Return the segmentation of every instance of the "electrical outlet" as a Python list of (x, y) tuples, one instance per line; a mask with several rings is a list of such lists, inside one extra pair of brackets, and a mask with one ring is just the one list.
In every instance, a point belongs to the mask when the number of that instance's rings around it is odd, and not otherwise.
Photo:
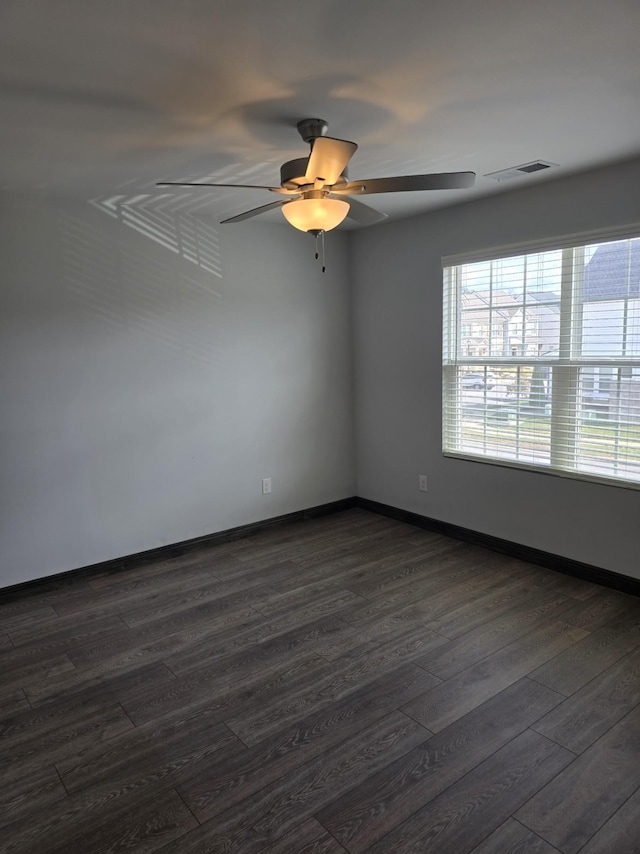
[(272, 482), (270, 477), (262, 478), (262, 494), (264, 495), (271, 494), (272, 490)]
[(427, 492), (428, 490), (427, 477), (426, 475), (419, 475), (419, 491)]

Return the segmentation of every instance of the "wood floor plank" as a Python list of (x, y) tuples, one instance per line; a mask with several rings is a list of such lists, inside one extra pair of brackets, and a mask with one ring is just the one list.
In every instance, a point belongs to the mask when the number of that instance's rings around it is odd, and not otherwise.
[(73, 799), (68, 798), (64, 810), (53, 819), (54, 812), (49, 813), (49, 821), (34, 820), (29, 824), (19, 823), (6, 827), (2, 854), (42, 854), (48, 852), (88, 852), (92, 854), (114, 854), (122, 851), (135, 850), (137, 854), (150, 854), (184, 835), (189, 830), (197, 826), (197, 822), (177, 793), (170, 790), (155, 797), (129, 798), (121, 802), (106, 802), (89, 814), (81, 803), (75, 804), (75, 810), (69, 807)]
[(405, 712), (434, 732), (439, 731), (489, 698), (528, 673), (538, 665), (550, 659), (585, 636), (584, 630), (572, 628), (561, 622), (552, 620), (505, 647), (477, 664), (470, 667), (403, 707)]
[(606, 626), (598, 629), (582, 640), (531, 672), (529, 677), (567, 696), (571, 695), (607, 669), (626, 654), (640, 645), (640, 624), (634, 622), (632, 626), (622, 626), (618, 623), (612, 627)]
[[(525, 580), (539, 588), (549, 589), (553, 587), (557, 589), (562, 588), (562, 592), (569, 596), (565, 583), (567, 576), (563, 576), (540, 566), (536, 566), (506, 554), (498, 553), (485, 549), (487, 557), (482, 563), (490, 570), (490, 574), (486, 575), (482, 585), (491, 586)], [(573, 594), (577, 579), (569, 579), (569, 587)]]
[(2, 834), (2, 828), (9, 824), (23, 820), (29, 820), (30, 815), (35, 812), (41, 813), (67, 797), (67, 793), (53, 765), (39, 765), (29, 772), (22, 772), (10, 780), (2, 775), (3, 784), (0, 788), (0, 839)]
[(127, 627), (121, 631), (85, 644), (73, 645), (68, 651), (68, 656), (76, 668), (88, 676), (91, 668), (97, 664), (104, 670), (107, 666), (112, 673), (129, 668), (133, 659), (141, 663), (147, 660), (165, 659), (168, 655), (191, 651), (196, 644), (204, 644), (208, 648), (215, 645), (216, 636), (223, 636), (232, 629), (259, 625), (262, 621), (251, 607), (238, 607), (206, 620), (197, 620), (192, 624), (187, 623), (179, 630), (167, 633), (160, 633), (155, 629), (148, 626), (131, 629)]
[(208, 851), (232, 851), (236, 854), (251, 854), (262, 851), (264, 847), (293, 830), (300, 822), (310, 817), (328, 801), (428, 738), (429, 734), (420, 726), (399, 712), (393, 712), (345, 743), (339, 745), (301, 768), (296, 772), (265, 788), (191, 832), (176, 844), (167, 846), (165, 854), (191, 854)]
[(163, 662), (155, 661), (142, 666), (135, 665), (127, 671), (111, 676), (99, 668), (89, 677), (80, 671), (63, 674), (57, 679), (28, 686), (25, 690), (28, 699), (32, 706), (36, 707), (75, 696), (87, 700), (106, 694), (117, 702), (122, 702), (132, 695), (136, 696), (146, 688), (156, 688), (160, 685), (171, 684), (176, 681), (176, 677)]
[(573, 753), (528, 730), (486, 760), (369, 849), (370, 854), (387, 854), (391, 851), (401, 851), (405, 854), (422, 854), (426, 851), (437, 850), (439, 854), (467, 854), (490, 833), (504, 822), (515, 809), (573, 760)]
[[(37, 770), (44, 754), (52, 765), (86, 747), (104, 743), (121, 734), (133, 730), (133, 724), (120, 705), (112, 704), (103, 708), (91, 708), (78, 712), (53, 726), (47, 726), (51, 721), (37, 721), (37, 712), (31, 712), (13, 719), (15, 730), (1, 737), (0, 770), (4, 784), (9, 785), (12, 779), (25, 773), (30, 769)], [(19, 724), (24, 724), (29, 721), (26, 728), (18, 729)]]
[(155, 783), (157, 792), (159, 782), (170, 780), (172, 786), (177, 779), (178, 772), (193, 771), (204, 761), (227, 747), (244, 754), (246, 749), (224, 723), (218, 723), (214, 715), (211, 721), (205, 716), (194, 716), (162, 725), (136, 728), (97, 747), (92, 746), (79, 753), (63, 758), (56, 763), (57, 770), (68, 793), (87, 791), (95, 797), (97, 792), (110, 795)]
[(168, 843), (182, 837), (190, 829), (197, 826), (196, 821), (175, 791), (169, 791), (122, 816), (108, 818), (102, 823), (76, 836), (67, 843), (66, 851), (91, 851), (91, 854), (107, 854), (134, 849), (139, 854), (150, 854), (161, 849)]
[(123, 620), (123, 628), (104, 637), (85, 643), (72, 645), (69, 649), (69, 656), (77, 666), (100, 662), (113, 658), (119, 654), (128, 652), (146, 644), (160, 643), (177, 636), (177, 643), (182, 638), (191, 638), (191, 647), (200, 640), (208, 636), (212, 641), (216, 634), (223, 636), (237, 625), (241, 627), (260, 623), (260, 617), (249, 605), (225, 602), (222, 607), (219, 599), (179, 613), (130, 628)]
[[(294, 586), (292, 582), (296, 580), (299, 584), (307, 583), (307, 578), (301, 574), (299, 567), (291, 561), (277, 561), (271, 560), (243, 562), (239, 560), (238, 565), (220, 573), (223, 577), (218, 579), (219, 583), (232, 583), (237, 586), (250, 588), (256, 585), (263, 585), (266, 577), (269, 581), (263, 595), (267, 595), (268, 591), (272, 593), (284, 592)], [(324, 577), (321, 572), (317, 572), (312, 580), (322, 580)], [(342, 581), (339, 573), (335, 580)]]
[(297, 565), (300, 576), (305, 577), (309, 572), (312, 576), (320, 566), (330, 573), (342, 570), (346, 571), (352, 566), (399, 553), (414, 545), (404, 534), (388, 529), (377, 529), (377, 526), (369, 526), (359, 532), (345, 532), (330, 536), (324, 534), (310, 541), (292, 539), (274, 547), (265, 544), (261, 547), (251, 551), (236, 554), (247, 567), (265, 569), (276, 563), (293, 562)]
[(551, 618), (561, 616), (561, 612), (567, 603), (567, 597), (563, 595), (549, 595), (541, 594), (539, 598), (535, 598), (501, 616), (482, 624), (451, 640), (447, 644), (416, 659), (416, 663), (443, 679), (446, 680), (484, 659), (544, 624)]
[(381, 615), (377, 615), (365, 621), (358, 622), (354, 627), (345, 621), (345, 630), (316, 645), (315, 652), (332, 661), (357, 650), (363, 655), (368, 650), (374, 650), (379, 644), (399, 635), (411, 628), (419, 628), (426, 638), (431, 638), (430, 649), (436, 649), (447, 643), (447, 639), (425, 628), (425, 616), (430, 610), (431, 605), (418, 601), (400, 606)]
[(250, 585), (242, 579), (234, 579), (233, 582), (217, 580), (208, 584), (196, 583), (180, 585), (176, 591), (166, 590), (134, 607), (119, 607), (118, 611), (125, 623), (132, 628), (154, 621), (166, 616), (175, 616), (182, 612), (188, 612), (196, 605), (207, 603), (217, 603), (219, 612), (223, 613), (229, 608), (252, 604), (259, 601), (274, 591), (270, 586), (255, 581)]
[[(344, 579), (348, 587), (366, 598), (374, 598), (381, 592), (381, 588), (403, 585), (411, 578), (424, 578), (437, 572), (437, 563), (426, 564), (430, 555), (449, 553), (456, 549), (452, 542), (442, 538), (442, 543), (436, 542), (408, 547), (400, 545), (397, 552), (372, 559), (365, 562), (359, 561), (348, 569), (336, 568), (331, 572), (321, 565), (304, 571), (306, 576), (336, 579)], [(302, 568), (295, 564), (299, 573)]]
[[(410, 591), (424, 598), (443, 595), (464, 581), (468, 591), (467, 600), (480, 597), (485, 593), (479, 581), (487, 576), (488, 571), (485, 567), (468, 564), (460, 559), (458, 555), (447, 552), (444, 557), (437, 557), (430, 562), (422, 560), (413, 561), (401, 571), (387, 572), (384, 577), (367, 592), (361, 592), (362, 585), (358, 585), (358, 591), (369, 600), (378, 601), (382, 599), (392, 601), (393, 597)], [(456, 605), (461, 601), (456, 599)]]
[[(225, 553), (224, 548), (221, 544), (207, 546), (201, 546), (193, 551), (163, 559), (152, 561), (138, 568), (135, 573), (135, 581), (140, 585), (146, 585), (150, 583), (155, 587), (162, 584), (163, 580), (167, 580), (175, 576), (176, 572), (183, 573), (194, 568), (199, 568), (199, 574), (202, 579), (210, 577), (218, 577), (218, 573), (239, 568), (243, 564), (237, 557)], [(126, 570), (107, 573), (90, 579), (89, 584), (92, 589), (97, 590), (112, 588), (122, 591), (129, 574)]]
[(486, 840), (473, 850), (470, 854), (511, 854), (558, 854), (558, 850), (514, 819), (510, 818), (489, 836)]
[(640, 650), (635, 650), (612, 665), (609, 669), (593, 680), (533, 725), (534, 729), (576, 753), (581, 753), (585, 750), (640, 703)]
[(20, 651), (9, 651), (3, 657), (2, 667), (0, 671), (0, 690), (19, 688), (27, 689), (33, 685), (40, 685), (43, 681), (54, 680), (69, 674), (76, 674), (76, 668), (67, 654), (25, 658)]
[(461, 597), (465, 598), (474, 594), (474, 589), (469, 583), (447, 580), (440, 581), (436, 584), (430, 579), (423, 584), (420, 582), (395, 588), (392, 592), (384, 596), (369, 600), (364, 604), (359, 604), (352, 608), (347, 608), (340, 612), (341, 618), (352, 625), (366, 624), (375, 619), (390, 615), (398, 609), (420, 601), (422, 607), (425, 620), (434, 618), (449, 609), (453, 603)]
[(356, 544), (351, 546), (348, 550), (333, 549), (328, 550), (329, 558), (300, 562), (300, 558), (292, 557), (291, 562), (298, 566), (299, 577), (311, 581), (323, 578), (331, 579), (334, 584), (336, 579), (341, 578), (351, 580), (353, 575), (357, 575), (361, 567), (369, 565), (375, 568), (383, 566), (388, 568), (397, 561), (401, 561), (408, 557), (406, 547), (399, 545), (381, 550), (372, 548), (365, 551), (363, 547)]
[(637, 613), (638, 600), (631, 595), (614, 590), (602, 589), (598, 591), (597, 587), (595, 593), (584, 600), (576, 602), (573, 607), (563, 612), (562, 619), (572, 626), (579, 628), (584, 628), (592, 632), (606, 625), (610, 625), (618, 620), (627, 620)]
[(274, 664), (284, 657), (312, 650), (323, 637), (338, 633), (343, 629), (343, 622), (336, 617), (330, 616), (317, 619), (257, 642), (245, 644), (237, 651), (220, 653), (215, 649), (201, 662), (194, 661), (192, 657), (173, 653), (165, 656), (164, 660), (168, 667), (184, 681), (209, 682), (213, 684), (228, 684), (235, 679), (240, 679)]
[(188, 649), (181, 650), (166, 660), (176, 674), (184, 676), (216, 661), (234, 656), (251, 655), (252, 649), (255, 654), (266, 656), (294, 648), (314, 650), (325, 640), (340, 635), (348, 626), (335, 615), (308, 617), (295, 611), (272, 618), (266, 618), (252, 610), (253, 614), (229, 626), (211, 626), (216, 630), (205, 637), (196, 639)]
[(19, 711), (29, 710), (31, 707), (22, 688), (9, 686), (11, 687), (0, 689), (0, 726), (5, 718), (9, 717)]
[(556, 693), (528, 680), (522, 680), (432, 737), (421, 747), (415, 749), (333, 802), (317, 814), (318, 819), (351, 852), (363, 852), (392, 829), (434, 798), (526, 729), (529, 725), (561, 699)]
[(261, 854), (347, 854), (346, 849), (342, 846), (314, 819), (310, 819), (294, 829), (284, 836), (262, 849)]
[(369, 599), (374, 599), (387, 594), (416, 580), (424, 581), (430, 577), (434, 582), (465, 578), (477, 575), (479, 570), (468, 562), (459, 560), (462, 544), (449, 540), (443, 539), (426, 547), (417, 547), (407, 554), (405, 549), (398, 555), (366, 564), (364, 572), (359, 569), (348, 573), (350, 589)]
[(300, 619), (309, 620), (322, 616), (335, 613), (341, 610), (361, 603), (363, 599), (357, 594), (347, 589), (327, 591), (323, 596), (310, 596), (307, 588), (293, 590), (286, 594), (279, 594), (277, 603), (264, 601), (254, 605), (255, 609), (265, 616), (272, 617), (285, 615), (295, 611)]
[(18, 587), (14, 588), (8, 587), (1, 588), (0, 603), (0, 609), (3, 620), (12, 616), (33, 612), (43, 607), (50, 606), (52, 601), (61, 596), (65, 598), (73, 595), (72, 591), (77, 588), (82, 592), (86, 589), (86, 582), (78, 578), (72, 583), (64, 583), (63, 577), (55, 576), (50, 577), (39, 579), (37, 583), (31, 584), (24, 588)]
[(228, 544), (228, 552), (244, 561), (266, 558), (270, 559), (284, 550), (294, 548), (300, 549), (301, 554), (318, 552), (328, 541), (331, 546), (337, 543), (351, 544), (370, 534), (376, 535), (403, 532), (408, 539), (411, 535), (406, 533), (408, 526), (391, 519), (380, 520), (365, 511), (355, 509), (343, 512), (337, 517), (311, 519), (299, 524), (295, 523), (279, 529), (264, 530), (253, 536), (240, 539)]
[(124, 709), (136, 725), (182, 714), (184, 709), (217, 709), (224, 719), (234, 715), (239, 708), (251, 712), (257, 705), (271, 702), (275, 696), (283, 700), (290, 691), (299, 691), (299, 685), (318, 678), (329, 671), (330, 665), (323, 659), (312, 653), (285, 656), (272, 666), (262, 668), (226, 685), (211, 685), (198, 679), (177, 679), (160, 687), (154, 686), (134, 692), (122, 701)]
[[(212, 599), (233, 595), (235, 586), (232, 581), (224, 581), (215, 577), (208, 566), (202, 567), (197, 565), (181, 571), (167, 571), (161, 576), (146, 576), (123, 574), (120, 585), (97, 589), (88, 587), (84, 599), (61, 600), (56, 603), (56, 611), (61, 617), (82, 611), (108, 616), (128, 611), (146, 610), (151, 611), (160, 603), (173, 596), (179, 599), (185, 590), (193, 588), (205, 588)], [(247, 589), (239, 592), (244, 594), (245, 599), (251, 596), (251, 585), (247, 585)], [(264, 595), (264, 591), (258, 591), (257, 596)]]
[(111, 708), (117, 706), (112, 697), (99, 696), (88, 699), (83, 696), (74, 695), (42, 706), (17, 711), (0, 721), (0, 742), (4, 750), (11, 750), (16, 746), (30, 740), (48, 739), (50, 732), (64, 726), (71, 726), (92, 717), (110, 713)]
[[(516, 818), (539, 835), (567, 854), (575, 854), (614, 813), (640, 785), (640, 707), (637, 707), (576, 759), (568, 768), (533, 797), (516, 814)], [(613, 777), (617, 781), (615, 787), (610, 783)]]
[(454, 639), (507, 614), (524, 603), (536, 604), (543, 597), (549, 597), (538, 583), (524, 579), (498, 585), (496, 590), (481, 591), (468, 601), (458, 603), (446, 613), (441, 614), (434, 620), (429, 622), (429, 627), (452, 639)]
[[(196, 625), (209, 626), (218, 621), (224, 626), (227, 620), (232, 624), (240, 613), (253, 613), (251, 606), (240, 594), (232, 594), (200, 603), (189, 608), (157, 618), (136, 626), (129, 627), (130, 631), (135, 631), (138, 638), (156, 638), (182, 631), (187, 628), (195, 628)], [(252, 586), (251, 595), (256, 591)]]
[[(46, 811), (32, 811), (29, 824), (17, 821), (8, 826), (5, 832), (15, 845), (15, 851), (85, 851), (93, 848), (74, 847), (72, 842), (78, 835), (85, 839), (87, 827), (92, 827), (98, 841), (106, 831), (101, 830), (117, 820), (137, 826), (136, 814), (150, 802), (162, 802), (167, 795), (181, 804), (180, 813), (189, 816), (189, 827), (198, 823), (172, 787), (179, 771), (196, 767), (219, 751), (239, 743), (225, 726), (200, 719), (189, 721), (183, 719), (170, 725), (131, 731), (98, 748), (88, 747), (81, 753), (60, 762), (60, 772), (70, 793)], [(154, 807), (150, 812), (162, 815)], [(14, 851), (10, 845), (6, 850)]]
[[(87, 574), (50, 578), (0, 597), (0, 844), (2, 854), (153, 852), (169, 854), (266, 852), (270, 854), (433, 854), (571, 854), (579, 843), (587, 854), (623, 854), (637, 834), (640, 703), (640, 599), (356, 508), (336, 514), (263, 529), (251, 537), (168, 547), (159, 557), (124, 559)], [(533, 821), (567, 829), (560, 844)], [(516, 818), (533, 809), (530, 827)]]
[[(228, 719), (229, 726), (246, 744), (251, 745), (290, 724), (297, 718), (306, 716), (310, 709), (320, 709), (337, 701), (347, 694), (372, 681), (382, 674), (391, 672), (401, 664), (434, 644), (440, 643), (441, 639), (417, 628), (404, 631), (391, 639), (381, 643), (369, 655), (362, 655), (357, 649), (334, 660), (326, 675), (319, 675), (315, 681), (294, 696), (290, 693), (283, 699), (277, 698), (275, 702), (264, 704), (261, 708)], [(437, 677), (431, 676), (431, 684), (437, 681)]]
[(640, 789), (637, 789), (634, 793), (604, 825), (596, 833), (581, 851), (581, 854), (637, 854), (639, 848), (640, 834)]
[(55, 628), (49, 623), (32, 625), (12, 634), (13, 647), (17, 653), (21, 653), (26, 658), (48, 655), (57, 652), (65, 652), (76, 645), (87, 643), (100, 637), (121, 632), (128, 627), (119, 616), (108, 617), (92, 614), (81, 613), (57, 619)]
[(7, 634), (11, 636), (12, 632), (17, 632), (36, 623), (41, 624), (45, 622), (55, 622), (59, 617), (58, 613), (49, 605), (38, 606), (37, 604), (30, 602), (22, 609), (3, 607), (0, 611), (0, 634)]
[(341, 566), (346, 568), (360, 562), (372, 560), (396, 554), (405, 548), (406, 544), (402, 537), (398, 538), (391, 537), (384, 533), (371, 533), (364, 542), (360, 540), (348, 547), (329, 542), (327, 548), (311, 551), (305, 550), (294, 557), (295, 561), (303, 568), (316, 566), (321, 563), (331, 566)]
[(178, 790), (197, 817), (202, 821), (208, 820), (308, 762), (394, 711), (398, 703), (420, 693), (421, 688), (434, 678), (412, 665), (403, 665), (396, 670), (347, 695), (327, 708), (318, 710), (243, 752), (222, 757), (197, 775), (183, 776)]

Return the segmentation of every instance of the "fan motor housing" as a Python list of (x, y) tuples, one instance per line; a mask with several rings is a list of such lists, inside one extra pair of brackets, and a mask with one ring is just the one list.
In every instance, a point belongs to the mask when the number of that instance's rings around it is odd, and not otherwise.
[(326, 135), (328, 128), (328, 123), (326, 120), (318, 118), (309, 118), (301, 120), (297, 124), (297, 129), (303, 140), (308, 143), (312, 143), (313, 140), (321, 136)]
[[(309, 157), (302, 157), (286, 162), (281, 166), (280, 173), (281, 185), (284, 189), (295, 190), (301, 187), (309, 184), (309, 179), (305, 177)], [(346, 168), (333, 186), (339, 187), (348, 183), (348, 171)]]

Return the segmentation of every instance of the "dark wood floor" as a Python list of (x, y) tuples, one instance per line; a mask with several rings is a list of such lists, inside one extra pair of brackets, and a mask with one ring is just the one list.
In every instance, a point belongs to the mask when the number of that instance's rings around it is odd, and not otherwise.
[(359, 510), (299, 523), (131, 570), (47, 583), (39, 591), (0, 603), (0, 851), (9, 853), (206, 852), (432, 854), (552, 854), (637, 854), (640, 850), (640, 600)]

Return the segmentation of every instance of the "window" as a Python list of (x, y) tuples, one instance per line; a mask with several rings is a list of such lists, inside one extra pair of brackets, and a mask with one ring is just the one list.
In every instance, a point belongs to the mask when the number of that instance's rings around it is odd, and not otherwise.
[(603, 236), (542, 247), (528, 253), (444, 259), (443, 450), (446, 455), (476, 459), (640, 487), (640, 236), (630, 235)]

